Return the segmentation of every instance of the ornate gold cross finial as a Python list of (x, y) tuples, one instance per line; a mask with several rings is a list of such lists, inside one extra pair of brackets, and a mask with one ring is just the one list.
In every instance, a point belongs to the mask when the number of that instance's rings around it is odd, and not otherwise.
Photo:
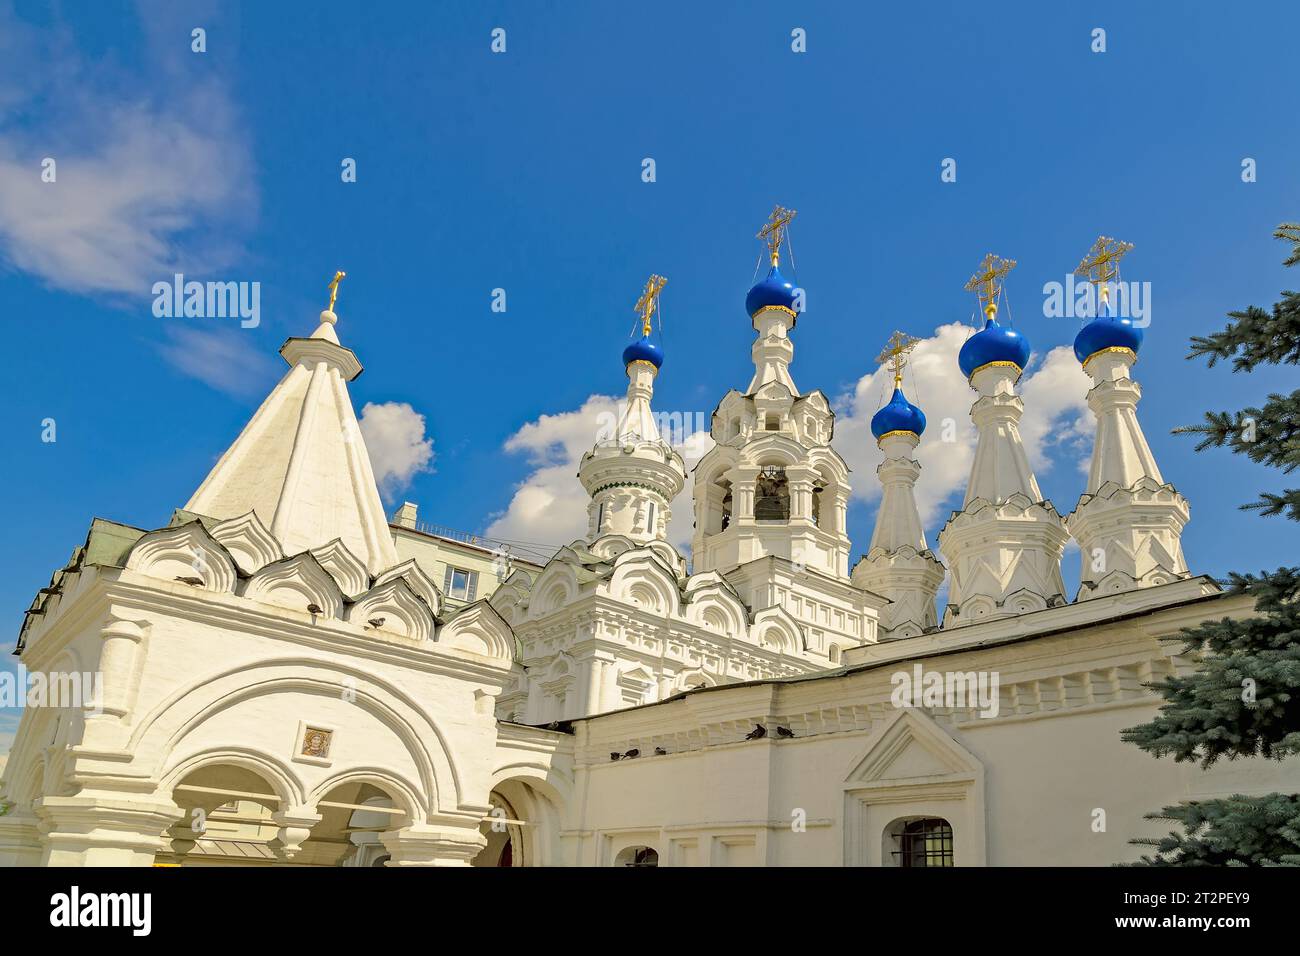
[(990, 319), (996, 315), (997, 307), (997, 299), (1001, 291), (1005, 277), (1016, 265), (1016, 261), (1002, 258), (992, 253), (988, 253), (981, 262), (978, 272), (972, 276), (965, 286), (965, 290), (975, 292), (983, 305), (983, 310)]
[(642, 319), (644, 336), (648, 336), (651, 331), (651, 319), (656, 308), (658, 297), (666, 283), (666, 278), (656, 274), (652, 274), (636, 304), (635, 309)]
[(877, 357), (876, 361), (883, 364), (887, 362), (891, 365), (894, 377), (894, 382), (896, 387), (902, 383), (902, 370), (907, 361), (906, 357), (919, 343), (919, 339), (908, 335), (900, 331), (895, 331), (891, 336), (886, 347)]
[(757, 235), (760, 239), (765, 240), (768, 246), (773, 267), (777, 266), (779, 259), (780, 246), (784, 239), (789, 224), (798, 212), (794, 210), (788, 210), (778, 204), (774, 208), (768, 220)]
[(1101, 301), (1106, 302), (1109, 298), (1109, 283), (1119, 275), (1119, 261), (1134, 248), (1133, 244), (1100, 235), (1076, 269), (1074, 274), (1086, 277), (1088, 281), (1100, 287)]
[(333, 312), (337, 296), (338, 286), (341, 280), (346, 277), (346, 272), (339, 270), (335, 275), (331, 282), (327, 285), (330, 293), (327, 311)]

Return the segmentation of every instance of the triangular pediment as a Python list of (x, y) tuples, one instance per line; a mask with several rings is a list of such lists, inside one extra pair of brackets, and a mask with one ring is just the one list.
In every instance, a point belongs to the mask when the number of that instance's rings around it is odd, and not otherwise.
[(864, 754), (855, 761), (846, 779), (850, 783), (866, 784), (908, 782), (965, 777), (982, 773), (982, 765), (976, 757), (924, 712), (913, 708), (903, 708), (874, 735)]

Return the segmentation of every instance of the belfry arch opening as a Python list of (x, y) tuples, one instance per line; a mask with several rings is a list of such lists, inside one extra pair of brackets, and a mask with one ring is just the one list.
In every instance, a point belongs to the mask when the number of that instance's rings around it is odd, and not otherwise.
[(733, 505), (732, 482), (719, 474), (715, 479), (705, 485), (706, 492), (704, 520), (704, 533), (712, 535), (725, 531), (731, 526)]
[(788, 521), (790, 516), (790, 498), (789, 485), (784, 466), (773, 464), (762, 465), (755, 482), (754, 518), (758, 521)]
[(811, 494), (811, 516), (814, 524), (818, 527), (833, 533), (842, 533), (843, 529), (839, 528), (835, 508), (835, 483), (820, 469), (813, 474)]

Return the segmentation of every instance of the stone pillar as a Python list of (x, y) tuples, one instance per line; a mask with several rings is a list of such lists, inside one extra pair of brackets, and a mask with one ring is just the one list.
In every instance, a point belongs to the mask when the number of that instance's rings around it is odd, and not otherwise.
[(41, 821), (34, 813), (13, 808), (9, 813), (0, 818), (0, 867), (27, 866), (35, 866), (40, 864), (42, 857)]
[(322, 819), (322, 815), (306, 807), (295, 807), (277, 811), (272, 814), (272, 820), (281, 827), (275, 838), (271, 841), (270, 846), (278, 859), (284, 862), (292, 861), (302, 849), (302, 845), (310, 836), (311, 830)]
[(151, 866), (157, 853), (166, 851), (170, 845), (166, 835), (171, 826), (183, 817), (183, 810), (170, 801), (151, 796), (97, 792), (71, 797), (45, 796), (36, 801), (35, 810), (41, 821), (43, 847), (40, 866)]
[(587, 665), (588, 685), (585, 699), (582, 703), (583, 713), (589, 715), (599, 713), (601, 708), (603, 681), (606, 668), (605, 662), (596, 658), (592, 658)]
[(540, 684), (536, 677), (530, 674), (526, 678), (528, 682), (526, 708), (527, 722), (540, 723), (545, 719), (542, 713), (543, 701), (543, 692)]
[(755, 483), (761, 469), (752, 466), (737, 466), (728, 475), (732, 482), (733, 508), (732, 522), (736, 524), (747, 522), (751, 523), (754, 519), (755, 493)]
[(386, 866), (468, 866), (488, 842), (476, 825), (471, 826), (461, 819), (447, 818), (441, 822), (413, 825), (381, 833), (380, 838), (390, 855)]
[(624, 705), (618, 681), (617, 665), (611, 661), (604, 669), (602, 695), (602, 712), (607, 712), (619, 709)]
[(790, 498), (790, 516), (791, 520), (805, 519), (811, 523), (812, 515), (813, 474), (812, 470), (804, 466), (790, 466), (785, 468)]

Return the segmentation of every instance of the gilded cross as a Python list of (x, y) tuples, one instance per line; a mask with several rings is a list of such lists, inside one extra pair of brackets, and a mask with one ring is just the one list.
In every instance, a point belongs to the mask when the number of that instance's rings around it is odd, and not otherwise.
[(899, 331), (895, 331), (890, 338), (885, 349), (878, 355), (876, 361), (882, 364), (889, 363), (892, 368), (896, 388), (902, 381), (902, 370), (907, 361), (906, 356), (917, 347), (920, 340)]
[(333, 279), (328, 285), (329, 293), (329, 302), (327, 311), (333, 312), (337, 296), (338, 286), (341, 280), (346, 277), (346, 272), (337, 270)]
[(651, 320), (657, 305), (658, 296), (666, 284), (666, 278), (656, 274), (652, 274), (635, 306), (636, 312), (641, 316), (643, 325), (643, 335), (648, 336), (651, 331)]
[(1133, 244), (1100, 235), (1076, 269), (1074, 274), (1086, 277), (1088, 281), (1099, 286), (1103, 303), (1109, 299), (1109, 283), (1119, 275), (1119, 261), (1134, 248)]
[(784, 240), (789, 224), (798, 211), (786, 209), (778, 204), (774, 208), (768, 220), (757, 235), (757, 238), (764, 240), (768, 246), (773, 267), (778, 265), (780, 246)]
[(1002, 258), (992, 253), (988, 253), (981, 262), (978, 272), (972, 276), (965, 286), (965, 290), (975, 292), (982, 303), (986, 314), (992, 319), (997, 312), (997, 298), (1001, 290), (1006, 276), (1016, 265), (1016, 261)]

